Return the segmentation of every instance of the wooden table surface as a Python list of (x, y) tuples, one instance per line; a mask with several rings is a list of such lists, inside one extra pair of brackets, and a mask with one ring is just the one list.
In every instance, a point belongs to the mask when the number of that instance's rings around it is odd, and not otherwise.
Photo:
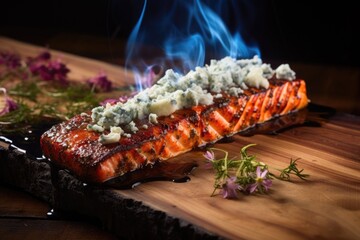
[[(95, 239), (117, 239), (115, 235), (103, 229), (99, 221), (86, 218), (80, 218), (74, 215), (61, 216), (56, 218), (49, 218), (47, 214), (52, 209), (48, 203), (34, 197), (12, 186), (5, 185), (0, 181), (0, 239)], [(101, 64), (97, 61), (90, 59), (72, 55), (57, 51), (52, 51), (53, 54), (73, 66), (68, 78), (81, 80), (94, 76), (101, 70), (106, 72), (108, 76), (114, 79), (125, 79), (123, 75), (119, 74), (118, 67), (107, 64)], [(11, 39), (0, 37), (0, 50), (12, 51), (19, 53), (23, 56), (34, 56), (47, 48), (42, 47), (38, 47), (20, 42)], [(73, 60), (76, 59), (76, 64)]]
[[(137, 199), (156, 209), (184, 219), (193, 224), (197, 224), (213, 233), (229, 238), (257, 239), (266, 237), (272, 239), (304, 239), (313, 238), (360, 239), (360, 116), (337, 113), (330, 118), (315, 119), (322, 127), (307, 126), (291, 129), (275, 136), (256, 135), (250, 138), (235, 136), (231, 144), (222, 143), (218, 145), (232, 153), (236, 153), (240, 145), (252, 142), (259, 144), (254, 150), (259, 158), (273, 167), (284, 167), (288, 158), (302, 158), (300, 167), (305, 169), (311, 176), (310, 181), (280, 182), (274, 183), (273, 190), (268, 195), (244, 196), (238, 201), (223, 200), (219, 197), (210, 198), (212, 174), (203, 170), (196, 171), (189, 185), (174, 185), (164, 182), (159, 184), (155, 183), (143, 184), (134, 190), (116, 191), (121, 196)], [(64, 239), (112, 239), (116, 237), (102, 229), (98, 222), (72, 216), (65, 216), (55, 219), (48, 218), (46, 213), (50, 210), (47, 204), (9, 186), (0, 186), (0, 235), (8, 239), (36, 239), (41, 238)], [(88, 65), (98, 66), (99, 62), (75, 57), (69, 55), (68, 61), (76, 67), (75, 74), (81, 72), (81, 76), (73, 76), (84, 78), (83, 73), (96, 69)], [(22, 53), (29, 54), (27, 45), (0, 38), (3, 47), (5, 42)], [(117, 67), (104, 64), (103, 66), (113, 77), (119, 74)], [(200, 158), (201, 152), (194, 152), (186, 155), (186, 157)], [(170, 202), (178, 192), (182, 192), (177, 203)], [(355, 102), (352, 109), (358, 109)], [(298, 65), (300, 69), (306, 67)], [(203, 182), (210, 182), (204, 186)], [(314, 68), (311, 73), (315, 74)]]

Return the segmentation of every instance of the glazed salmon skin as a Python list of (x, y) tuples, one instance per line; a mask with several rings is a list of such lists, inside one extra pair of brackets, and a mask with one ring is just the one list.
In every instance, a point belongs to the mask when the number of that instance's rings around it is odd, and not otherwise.
[(277, 79), (273, 76), (269, 81), (268, 89), (262, 88), (249, 87), (238, 96), (232, 96), (222, 92), (220, 97), (214, 97), (213, 103), (209, 105), (198, 105), (177, 110), (167, 116), (159, 116), (155, 123), (146, 118), (134, 120), (136, 126), (148, 126), (144, 128), (139, 127), (137, 131), (132, 133), (130, 137), (122, 137), (116, 142), (105, 144), (98, 140), (102, 133), (95, 131), (89, 131), (88, 126), (94, 122), (89, 113), (78, 115), (67, 121), (54, 126), (42, 135), (40, 142), (44, 155), (57, 165), (69, 170), (81, 180), (94, 183), (101, 183), (115, 177), (123, 175), (158, 161), (164, 161), (170, 158), (189, 151), (196, 147), (203, 146), (209, 143), (213, 143), (224, 137), (232, 135), (269, 120), (301, 109), (306, 107), (309, 101), (306, 92), (306, 85), (304, 80), (298, 79), (290, 81), (282, 79)]

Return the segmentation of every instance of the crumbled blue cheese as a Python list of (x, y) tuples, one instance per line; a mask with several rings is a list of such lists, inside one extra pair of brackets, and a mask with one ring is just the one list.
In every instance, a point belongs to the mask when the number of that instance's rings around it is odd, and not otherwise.
[(88, 124), (87, 127), (88, 130), (90, 130), (98, 132), (103, 132), (104, 130), (104, 128), (96, 124)]
[(229, 93), (230, 95), (238, 97), (239, 95), (239, 94), (243, 93), (243, 89), (242, 89), (238, 87), (232, 87), (229, 89)]
[(296, 78), (295, 73), (290, 67), (289, 64), (282, 64), (275, 70), (276, 74), (276, 78), (281, 79), (286, 79), (291, 81), (295, 79)]
[(158, 123), (157, 118), (159, 116), (155, 115), (157, 114), (151, 113), (149, 115), (149, 122), (155, 124), (157, 124)]
[(120, 127), (110, 127), (110, 133), (106, 134), (102, 134), (99, 139), (99, 142), (103, 144), (107, 144), (119, 142), (120, 138), (121, 138), (121, 134), (125, 133), (124, 132)]
[(263, 74), (263, 78), (264, 77), (268, 79), (269, 79), (274, 75), (274, 71), (271, 67), (270, 64), (263, 64), (262, 63), (261, 68), (263, 72), (262, 76)]
[(131, 132), (135, 133), (140, 129), (138, 129), (133, 121), (132, 121), (126, 126), (129, 128)]
[(268, 79), (263, 76), (263, 71), (261, 67), (255, 66), (251, 68), (250, 68), (249, 72), (245, 78), (244, 81), (247, 85), (253, 87), (257, 88), (261, 88), (262, 87), (266, 89), (269, 87), (269, 83)]
[[(210, 64), (203, 67), (197, 67), (186, 75), (182, 75), (171, 70), (167, 70), (162, 78), (153, 86), (139, 93), (125, 103), (119, 102), (113, 105), (107, 104), (108, 105), (94, 108), (91, 115), (92, 123), (87, 126), (89, 130), (101, 132), (115, 126), (121, 126), (133, 132), (139, 131), (135, 125), (134, 120), (148, 118), (151, 123), (156, 124), (158, 116), (168, 116), (179, 109), (188, 108), (197, 105), (209, 105), (213, 104), (215, 98), (220, 97), (224, 93), (234, 96), (239, 96), (247, 87), (266, 88), (270, 87), (268, 80), (276, 73), (277, 78), (285, 78), (291, 80), (295, 78), (295, 73), (291, 70), (287, 64), (281, 65), (274, 72), (269, 64), (263, 64), (260, 58), (256, 56), (253, 59), (247, 59), (237, 60), (230, 57), (226, 57), (220, 60), (211, 60)], [(122, 133), (120, 134), (127, 137), (130, 133)]]
[(122, 134), (124, 137), (131, 138), (131, 134), (127, 133), (125, 133)]

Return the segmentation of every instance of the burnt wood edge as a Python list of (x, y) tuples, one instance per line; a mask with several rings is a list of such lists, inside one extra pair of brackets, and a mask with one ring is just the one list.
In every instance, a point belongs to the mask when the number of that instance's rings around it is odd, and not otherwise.
[(130, 239), (168, 239), (224, 239), (221, 237), (213, 234), (199, 226), (194, 225), (182, 219), (171, 216), (164, 212), (153, 209), (142, 202), (127, 198), (124, 198), (111, 189), (97, 186), (84, 185), (82, 181), (78, 180), (66, 171), (57, 169), (51, 166), (49, 162), (41, 160), (40, 161), (29, 158), (26, 154), (15, 149), (7, 148), (0, 144), (0, 183), (16, 187), (50, 204), (54, 209), (55, 213), (58, 212), (73, 215), (78, 213), (82, 217), (94, 218), (100, 220), (103, 228), (113, 233), (121, 238)]
[(113, 190), (95, 186), (85, 185), (66, 171), (60, 170), (55, 172), (57, 176), (53, 176), (56, 191), (55, 194), (55, 200), (54, 211), (60, 210), (66, 212), (76, 212), (82, 215), (97, 218), (102, 222), (104, 228), (112, 232), (121, 238), (132, 239), (162, 239), (222, 239), (224, 238), (211, 233), (200, 226), (196, 226), (182, 219), (169, 215), (162, 211), (156, 210), (144, 204), (143, 202), (121, 196)]
[(7, 148), (4, 144), (0, 144), (0, 183), (6, 184), (11, 186), (15, 186), (39, 199), (51, 204), (55, 203), (54, 202), (54, 187), (51, 181), (51, 171), (50, 164), (44, 160), (35, 160), (28, 157), (25, 153), (21, 152), (16, 149), (12, 149), (9, 145)]

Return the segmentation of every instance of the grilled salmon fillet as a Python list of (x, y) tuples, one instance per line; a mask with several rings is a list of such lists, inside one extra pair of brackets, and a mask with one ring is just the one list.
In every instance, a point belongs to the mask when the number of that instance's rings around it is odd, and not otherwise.
[(105, 145), (98, 141), (100, 133), (87, 130), (87, 125), (92, 122), (89, 114), (83, 114), (76, 116), (68, 121), (54, 126), (42, 135), (41, 144), (44, 155), (57, 165), (68, 169), (80, 179), (87, 182), (100, 183), (143, 167), (149, 164), (153, 164), (157, 161), (162, 161), (191, 150), (196, 147), (215, 142), (223, 137), (232, 135), (255, 125), (271, 119), (306, 107), (308, 103), (305, 81), (300, 79), (291, 81), (275, 79), (269, 79), (270, 87), (265, 89), (250, 88), (238, 97), (222, 94), (222, 98), (215, 98), (213, 104), (208, 106), (200, 105), (185, 109), (178, 110), (170, 116), (159, 117), (156, 124), (150, 123), (148, 119), (134, 121), (137, 126), (148, 125), (147, 129), (142, 128), (130, 137), (123, 137), (118, 142)]

